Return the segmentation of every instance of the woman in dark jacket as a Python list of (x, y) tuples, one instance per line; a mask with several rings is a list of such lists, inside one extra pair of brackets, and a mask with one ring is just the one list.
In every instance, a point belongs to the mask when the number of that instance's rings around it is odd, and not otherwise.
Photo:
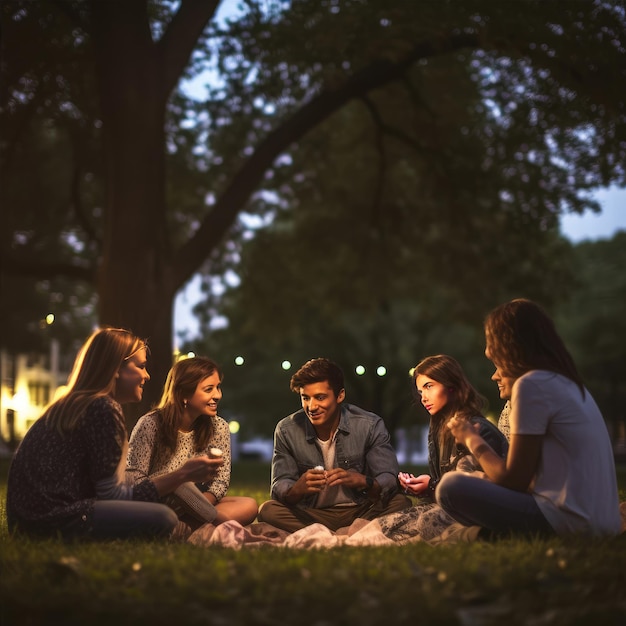
[(60, 397), (53, 402), (27, 432), (16, 452), (9, 471), (7, 493), (7, 514), (9, 529), (36, 536), (60, 536), (64, 538), (91, 538), (98, 539), (167, 536), (178, 523), (176, 514), (158, 500), (187, 481), (211, 480), (221, 462), (205, 457), (194, 457), (178, 470), (131, 485), (124, 480), (128, 436), (121, 404), (141, 401), (144, 385), (150, 378), (147, 369), (147, 344), (126, 329), (104, 328), (95, 331), (88, 339), (79, 353), (67, 386)]
[(446, 355), (435, 355), (423, 359), (413, 370), (414, 389), (418, 399), (431, 416), (428, 436), (429, 474), (416, 475), (400, 472), (398, 478), (401, 486), (407, 494), (418, 498), (417, 504), (404, 511), (378, 518), (376, 522), (385, 536), (399, 543), (436, 540), (457, 522), (434, 501), (438, 483), (445, 474), (455, 471), (470, 472), (476, 476), (483, 476), (481, 467), (466, 447), (458, 444), (446, 424), (453, 416), (470, 423), (502, 458), (506, 457), (508, 446), (507, 440), (497, 427), (483, 416), (486, 401), (470, 383), (460, 365), (453, 357)]

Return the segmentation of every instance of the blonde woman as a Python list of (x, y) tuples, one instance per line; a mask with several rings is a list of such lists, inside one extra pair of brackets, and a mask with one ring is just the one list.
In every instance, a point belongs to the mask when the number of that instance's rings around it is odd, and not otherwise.
[(130, 485), (125, 482), (124, 473), (128, 438), (121, 404), (141, 401), (145, 383), (151, 379), (147, 370), (148, 347), (144, 341), (127, 330), (119, 328), (100, 328), (89, 337), (78, 354), (67, 387), (28, 431), (17, 450), (9, 471), (7, 493), (7, 514), (9, 529), (31, 535), (102, 539), (168, 536), (178, 523), (175, 512), (158, 501), (186, 482), (208, 480), (214, 475), (220, 462), (206, 457), (193, 458), (175, 471)]

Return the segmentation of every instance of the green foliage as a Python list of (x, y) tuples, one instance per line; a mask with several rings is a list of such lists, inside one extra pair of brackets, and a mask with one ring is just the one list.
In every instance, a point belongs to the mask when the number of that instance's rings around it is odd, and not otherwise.
[[(73, 30), (66, 14), (52, 12), (41, 3), (12, 3), (2, 4), (3, 42), (3, 79), (0, 152), (2, 179), (0, 198), (3, 208), (0, 219), (0, 246), (2, 253), (0, 320), (2, 347), (16, 352), (47, 351), (50, 336), (60, 339), (67, 348), (86, 336), (97, 319), (94, 286), (96, 259), (101, 255), (102, 173), (97, 153), (98, 121), (93, 91), (93, 75), (80, 70), (89, 54), (84, 31), (77, 27)], [(55, 327), (42, 330), (42, 322), (49, 313), (55, 314)], [(81, 72), (81, 80), (73, 80), (77, 72)], [(37, 46), (26, 44), (38, 38)], [(37, 36), (42, 28), (48, 36)]]
[[(399, 251), (404, 233), (393, 233), (387, 256), (377, 252), (375, 243), (363, 254), (358, 241), (352, 246), (332, 246), (324, 250), (317, 244), (319, 232), (346, 232), (334, 224), (350, 209), (338, 206), (327, 215), (321, 203), (318, 222), (315, 211), (296, 213), (292, 219), (282, 218), (242, 247), (242, 279), (212, 303), (212, 310), (230, 320), (226, 328), (205, 332), (203, 337), (187, 344), (188, 349), (214, 356), (226, 369), (224, 410), (243, 422), (245, 435), (270, 434), (279, 418), (299, 408), (297, 400), (289, 390), (289, 376), (305, 361), (318, 355), (333, 358), (345, 369), (347, 400), (383, 415), (390, 430), (425, 420), (424, 413), (414, 406), (408, 372), (421, 358), (430, 354), (450, 353), (460, 361), (474, 385), (488, 398), (490, 414), (497, 415), (502, 404), (490, 379), (494, 366), (484, 358), (483, 316), (492, 306), (511, 297), (524, 296), (538, 300), (551, 312), (609, 426), (614, 440), (624, 432), (623, 416), (626, 349), (623, 309), (624, 296), (624, 233), (617, 233), (611, 240), (573, 244), (546, 236), (543, 250), (535, 257), (533, 251), (510, 258), (508, 280), (498, 281), (503, 274), (494, 252), (480, 277), (466, 282), (463, 278), (469, 259), (454, 265), (459, 280), (444, 279), (447, 248), (442, 243), (439, 252), (425, 250), (428, 241)], [(516, 234), (509, 240), (504, 232), (502, 254), (515, 243)], [(244, 366), (236, 367), (232, 360), (239, 355), (246, 357)], [(366, 367), (366, 374), (358, 377), (353, 369), (358, 364)], [(386, 366), (386, 377), (375, 375), (379, 364)], [(283, 359), (291, 362), (288, 372), (281, 369)], [(526, 275), (535, 277), (531, 286)]]
[[(414, 301), (399, 302), (398, 291), (413, 295), (420, 287), (420, 316), (445, 312), (472, 327), (498, 297), (515, 292), (555, 300), (568, 294), (567, 249), (556, 233), (560, 213), (598, 208), (590, 195), (597, 187), (624, 183), (624, 31), (626, 19), (621, 1), (491, 2), (344, 0), (245, 1), (240, 14), (225, 24), (215, 22), (216, 3), (128, 0), (122, 21), (115, 3), (79, 1), (36, 3), (16, 0), (2, 5), (3, 89), (0, 95), (2, 134), (2, 271), (8, 276), (28, 277), (12, 293), (15, 311), (27, 311), (30, 290), (62, 275), (81, 288), (103, 323), (122, 325), (152, 339), (154, 386), (147, 392), (156, 396), (170, 363), (171, 301), (194, 273), (202, 270), (208, 287), (230, 268), (242, 276), (263, 271), (292, 286), (287, 333), (297, 319), (312, 329), (312, 339), (333, 320), (342, 334), (368, 320), (359, 333), (372, 345), (360, 358), (401, 354), (404, 340), (380, 345), (380, 320), (392, 328), (418, 324)], [(269, 259), (244, 243), (254, 233), (249, 216), (294, 232), (297, 244), (256, 233)], [(339, 268), (349, 279), (331, 299), (294, 272), (330, 277)], [(188, 98), (181, 83), (209, 69), (214, 79), (205, 100)], [(437, 276), (437, 289), (422, 289), (417, 270)], [(340, 316), (334, 303), (341, 295), (352, 304)], [(310, 303), (321, 309), (321, 318), (310, 321)], [(412, 265), (416, 273), (412, 283), (405, 279), (405, 269)], [(424, 346), (415, 344), (405, 350), (415, 357)], [(304, 344), (297, 353), (309, 355), (311, 347)], [(379, 396), (365, 401), (381, 407)], [(473, 287), (480, 297), (465, 295)]]
[(626, 299), (626, 231), (621, 231), (611, 239), (595, 242), (583, 242), (574, 248), (575, 256), (573, 268), (576, 274), (578, 286), (573, 292), (571, 298), (558, 307), (560, 320), (565, 336), (583, 376), (610, 425), (614, 436), (626, 437), (626, 417), (623, 409), (626, 404), (626, 318), (624, 314), (624, 303)]

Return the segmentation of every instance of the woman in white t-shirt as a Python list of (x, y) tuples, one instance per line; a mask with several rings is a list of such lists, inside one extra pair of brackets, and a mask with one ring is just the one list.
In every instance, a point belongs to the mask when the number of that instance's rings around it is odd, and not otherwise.
[(468, 422), (454, 417), (447, 423), (457, 441), (466, 446), (479, 461), (489, 480), (481, 480), (456, 472), (443, 477), (437, 491), (437, 502), (453, 517), (464, 524), (484, 527), (487, 536), (511, 533), (608, 536), (620, 533), (621, 523), (613, 450), (604, 420), (593, 398), (584, 385), (571, 356), (559, 336), (551, 319), (537, 304), (525, 299), (517, 299), (499, 306), (488, 315), (485, 322), (486, 356), (495, 364), (497, 376), (514, 379), (511, 397), (510, 428), (510, 446), (506, 461), (497, 455)]

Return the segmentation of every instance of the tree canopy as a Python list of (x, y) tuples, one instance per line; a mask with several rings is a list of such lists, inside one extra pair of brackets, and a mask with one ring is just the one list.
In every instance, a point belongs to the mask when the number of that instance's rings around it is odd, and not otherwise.
[[(10, 277), (21, 277), (26, 289), (12, 295), (12, 310), (25, 310), (27, 294), (37, 283), (65, 300), (79, 292), (60, 280), (88, 286), (96, 292), (98, 322), (125, 326), (150, 339), (153, 357), (153, 391), (145, 401), (156, 398), (170, 364), (173, 298), (196, 271), (212, 277), (237, 264), (253, 218), (280, 224), (282, 214), (298, 213), (298, 228), (306, 229), (306, 220), (327, 225), (318, 239), (317, 252), (336, 246), (346, 249), (345, 268), (357, 277), (364, 257), (375, 266), (373, 249), (391, 259), (390, 272), (409, 257), (410, 247), (423, 244), (438, 256), (443, 285), (463, 268), (467, 284), (487, 275), (482, 266), (493, 260), (501, 280), (507, 282), (513, 257), (532, 274), (527, 257), (544, 255), (561, 212), (598, 209), (590, 193), (599, 186), (625, 185), (624, 99), (626, 15), (621, 1), (520, 2), (516, 3), (341, 0), (244, 1), (242, 14), (225, 24), (214, 20), (219, 0), (127, 0), (123, 5), (97, 0), (30, 2), (16, 0), (2, 3), (2, 214), (1, 218), (3, 297)], [(182, 82), (210, 69), (215, 73), (205, 100), (197, 101), (185, 94)], [(518, 241), (502, 243), (506, 232), (518, 232)], [(314, 272), (332, 271), (321, 258)], [(363, 279), (358, 287), (362, 293), (373, 287)], [(371, 271), (368, 280), (388, 280)], [(334, 213), (344, 203), (352, 210)], [(513, 244), (513, 255), (500, 249)]]
[(612, 436), (626, 436), (626, 333), (626, 320), (623, 309), (626, 296), (626, 231), (620, 231), (611, 239), (594, 242), (586, 241), (576, 246), (574, 251), (573, 270), (577, 278), (571, 297), (559, 307), (559, 322), (576, 361), (580, 367), (583, 377), (611, 426)]

